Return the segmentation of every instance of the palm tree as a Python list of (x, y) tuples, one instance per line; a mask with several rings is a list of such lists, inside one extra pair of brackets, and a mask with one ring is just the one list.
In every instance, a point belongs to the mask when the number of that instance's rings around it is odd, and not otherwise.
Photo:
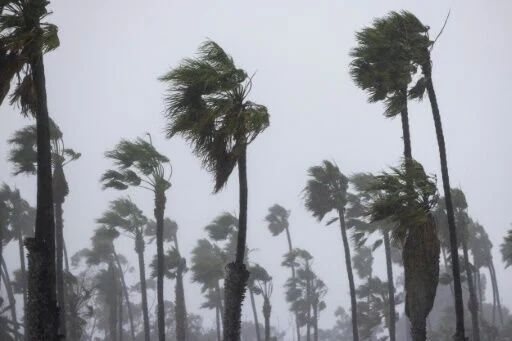
[[(139, 265), (139, 278), (141, 285), (141, 297), (143, 316), (145, 341), (150, 341), (149, 313), (148, 309), (145, 268), (144, 254), (145, 246), (144, 236), (145, 234), (145, 228), (148, 222), (147, 218), (143, 214), (141, 210), (128, 198), (120, 198), (111, 202), (109, 210), (104, 213), (101, 218), (96, 221), (109, 229), (120, 230), (127, 233), (129, 237), (133, 239), (135, 243), (135, 252), (137, 253)], [(128, 306), (129, 315), (132, 315), (130, 306)]]
[[(288, 220), (290, 215), (290, 211), (281, 206), (277, 204), (275, 204), (267, 210), (269, 211), (265, 219), (268, 224), (268, 228), (273, 236), (277, 236), (286, 231), (286, 235), (288, 244), (288, 252), (291, 252), (293, 248), (292, 246), (291, 237), (289, 229), (289, 224)], [(297, 340), (300, 341), (300, 327), (297, 320), (297, 316), (295, 316)], [(291, 270), (292, 274), (292, 278), (295, 278), (295, 269), (292, 265)]]
[(237, 242), (236, 260), (227, 266), (225, 288), (227, 299), (224, 326), (225, 341), (236, 341), (240, 340), (241, 310), (246, 285), (249, 275), (244, 264), (244, 255), (246, 247), (248, 186), (247, 185), (247, 147), (269, 124), (269, 117), (266, 107), (253, 103), (247, 99), (252, 87), (252, 78), (249, 78), (244, 70), (236, 68), (232, 58), (215, 42), (207, 41), (199, 47), (200, 55), (195, 59), (187, 59), (179, 66), (160, 78), (170, 86), (166, 100), (168, 124), (166, 137), (171, 138), (176, 135), (181, 135), (193, 144), (195, 153), (199, 156), (207, 170), (214, 174), (215, 179), (214, 192), (218, 192), (226, 183), (235, 166), (238, 164), (240, 204), (239, 217), (240, 225)]
[(509, 230), (507, 234), (504, 238), (504, 242), (500, 245), (500, 250), (502, 254), (504, 264), (505, 262), (505, 267), (508, 267), (512, 265), (512, 230)]
[(337, 166), (330, 161), (324, 160), (321, 166), (316, 166), (309, 168), (308, 173), (310, 178), (304, 190), (304, 196), (306, 209), (311, 212), (318, 221), (322, 221), (325, 216), (330, 212), (334, 211), (337, 216), (329, 221), (328, 225), (339, 219), (345, 255), (345, 260), (350, 289), (352, 317), (353, 337), (354, 341), (359, 341), (357, 317), (357, 309), (354, 279), (352, 269), (350, 251), (350, 246), (348, 240), (345, 221), (345, 206), (347, 203), (348, 178), (342, 174)]
[[(266, 298), (265, 293), (260, 285), (261, 282), (267, 282), (271, 280), (271, 278), (266, 270), (258, 264), (252, 264), (249, 268), (250, 276), (248, 282), (248, 286), (252, 309), (253, 310), (254, 322), (256, 333), (256, 337), (257, 341), (261, 341), (260, 327), (258, 319), (258, 315), (256, 307), (255, 295), (264, 295), (264, 307)], [(265, 307), (264, 309), (264, 316), (266, 320), (265, 313)]]
[[(63, 204), (67, 195), (69, 194), (69, 189), (63, 168), (69, 163), (78, 159), (82, 155), (73, 150), (65, 147), (62, 133), (58, 125), (50, 118), (50, 132), (53, 181), (53, 193), (55, 208), (56, 250), (56, 268), (58, 301), (62, 314), (60, 314), (60, 333), (67, 336), (66, 321), (66, 308), (65, 299), (66, 295), (64, 282), (63, 259), (64, 242), (63, 231)], [(36, 125), (29, 125), (13, 133), (15, 134), (8, 141), (12, 148), (9, 155), (9, 160), (14, 166), (14, 175), (24, 174), (27, 175), (35, 175), (37, 171), (37, 129)]]
[(413, 341), (426, 341), (426, 319), (433, 306), (439, 278), (439, 261), (440, 247), (434, 218), (431, 210), (436, 205), (438, 197), (435, 182), (424, 171), (422, 165), (410, 159), (408, 166), (404, 161), (400, 168), (392, 168), (390, 173), (384, 172), (376, 176), (366, 189), (370, 194), (372, 199), (368, 203), (367, 211), (371, 222), (386, 220), (392, 225), (392, 241), (403, 248), (403, 261), (405, 273), (405, 288), (406, 292), (405, 311), (411, 322)]
[[(46, 8), (48, 1), (44, 0), (3, 0), (0, 21), (0, 41), (2, 60), (2, 75), (0, 83), (0, 99), (3, 100), (15, 75), (24, 71), (25, 75), (19, 83), (13, 95), (13, 102), (20, 102), (23, 115), (30, 113), (36, 118), (37, 136), (37, 205), (35, 231), (35, 238), (27, 240), (29, 277), (27, 318), (29, 339), (57, 340), (59, 320), (56, 297), (55, 254), (55, 228), (52, 185), (50, 130), (45, 81), (43, 54), (58, 47), (59, 43), (56, 26), (41, 21), (48, 15)], [(6, 64), (4, 56), (10, 56)]]
[(163, 244), (164, 217), (166, 200), (166, 196), (165, 192), (172, 186), (169, 182), (172, 170), (167, 177), (167, 168), (170, 168), (170, 163), (168, 158), (157, 151), (153, 145), (149, 133), (149, 142), (137, 137), (136, 141), (121, 140), (114, 149), (105, 153), (105, 157), (112, 160), (117, 168), (117, 170), (108, 170), (102, 175), (103, 188), (113, 188), (119, 190), (125, 190), (130, 186), (143, 188), (152, 191), (154, 195), (154, 214), (156, 221), (156, 238), (158, 262), (157, 291), (158, 329), (159, 341), (165, 341), (165, 319), (163, 291), (164, 253)]

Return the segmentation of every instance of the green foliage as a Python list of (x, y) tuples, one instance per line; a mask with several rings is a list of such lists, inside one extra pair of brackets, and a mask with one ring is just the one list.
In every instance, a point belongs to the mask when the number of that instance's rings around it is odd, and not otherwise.
[(199, 239), (196, 247), (192, 251), (192, 265), (191, 269), (193, 282), (201, 284), (203, 293), (210, 288), (215, 288), (219, 280), (221, 280), (224, 276), (225, 258), (222, 249), (208, 241), (207, 239)]
[[(169, 242), (173, 241), (177, 238), (177, 234), (178, 226), (177, 222), (165, 216), (164, 221), (163, 234), (163, 238), (164, 242)], [(156, 222), (153, 220), (149, 220), (144, 231), (145, 235), (149, 237), (149, 243), (153, 242), (156, 238)]]
[(3, 243), (8, 243), (11, 239), (15, 239), (33, 236), (34, 232), (36, 210), (25, 200), (21, 196), (19, 189), (11, 189), (5, 182), (0, 188), (0, 227), (2, 230), (2, 235)]
[(312, 215), (320, 221), (324, 218), (326, 214), (334, 210), (342, 211), (347, 203), (348, 178), (341, 173), (337, 165), (325, 159), (320, 166), (314, 166), (308, 169), (308, 173), (309, 179), (303, 191), (306, 209), (312, 213)]
[(267, 210), (270, 211), (265, 218), (265, 220), (268, 224), (268, 228), (273, 236), (277, 236), (290, 226), (289, 225), (288, 219), (290, 215), (290, 211), (281, 206), (277, 204), (275, 204)]
[(503, 262), (504, 262), (506, 267), (508, 267), (512, 265), (512, 230), (509, 230), (507, 234), (504, 238), (504, 242), (501, 244), (500, 249), (503, 258)]
[[(179, 252), (174, 248), (170, 248), (164, 256), (164, 276), (169, 279), (176, 279), (178, 271), (185, 272), (188, 270), (186, 263), (186, 259), (181, 257)], [(157, 256), (156, 254), (150, 264), (151, 272), (151, 276), (156, 279), (157, 275)]]
[(176, 135), (180, 135), (192, 144), (195, 153), (201, 160), (205, 168), (215, 176), (214, 192), (218, 192), (226, 183), (240, 156), (245, 152), (246, 148), (269, 124), (269, 115), (265, 106), (259, 105), (247, 100), (252, 87), (252, 78), (249, 78), (244, 70), (236, 68), (232, 58), (217, 44), (212, 41), (207, 41), (200, 46), (198, 58), (192, 59), (186, 59), (177, 67), (159, 79), (169, 85), (166, 98), (167, 136), (171, 138)]
[(223, 241), (227, 239), (231, 234), (235, 233), (238, 229), (238, 220), (235, 216), (228, 212), (224, 212), (218, 216), (208, 225), (205, 228), (208, 234), (209, 238), (215, 241)]
[(367, 277), (371, 276), (373, 269), (372, 269), (374, 258), (372, 254), (372, 250), (368, 247), (363, 245), (357, 248), (355, 254), (352, 258), (352, 265), (361, 279), (367, 278)]
[(143, 213), (130, 198), (119, 198), (112, 201), (109, 206), (109, 210), (104, 212), (101, 218), (97, 219), (96, 222), (110, 229), (119, 229), (130, 234), (135, 237), (136, 236), (142, 237), (144, 232), (144, 228), (148, 221), (148, 220)]

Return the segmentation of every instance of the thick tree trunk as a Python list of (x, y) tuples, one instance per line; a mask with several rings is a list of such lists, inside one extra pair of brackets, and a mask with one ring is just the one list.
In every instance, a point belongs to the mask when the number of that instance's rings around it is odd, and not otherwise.
[(145, 270), (144, 251), (145, 247), (143, 237), (137, 234), (135, 244), (135, 250), (138, 256), (139, 268), (139, 278), (141, 285), (141, 299), (143, 316), (144, 330), (144, 341), (150, 341), (150, 332), (149, 315), (147, 297), (147, 291)]
[[(55, 232), (54, 207), (52, 189), (52, 171), (50, 137), (49, 120), (46, 91), (44, 66), (43, 62), (41, 37), (39, 33), (38, 38), (34, 40), (31, 49), (33, 54), (30, 63), (36, 99), (37, 160), (37, 201), (35, 231), (35, 238), (27, 239), (27, 247), (29, 254), (29, 281), (27, 309), (28, 340), (58, 341), (59, 315), (56, 297), (55, 246)], [(32, 13), (26, 20), (28, 28), (35, 32), (41, 32), (38, 16), (43, 13)], [(25, 6), (29, 7), (34, 12), (39, 12), (40, 6), (36, 0), (30, 0)]]
[(255, 301), (254, 294), (252, 290), (249, 290), (250, 299), (251, 301), (251, 305), (253, 313), (255, 327), (256, 335), (256, 339), (257, 341), (261, 341), (261, 338), (259, 324), (257, 311)]
[(237, 238), (236, 262), (230, 263), (226, 266), (225, 295), (225, 314), (223, 323), (224, 327), (224, 341), (240, 341), (241, 325), (241, 311), (246, 289), (249, 274), (244, 263), (247, 227), (248, 192), (246, 158), (246, 151), (244, 149), (238, 161), (240, 202), (239, 226)]
[(357, 314), (357, 303), (356, 296), (354, 279), (351, 262), (350, 247), (347, 236), (345, 221), (344, 212), (343, 208), (338, 210), (340, 223), (340, 227), (344, 249), (346, 267), (349, 283), (351, 299), (351, 309), (353, 341), (359, 341), (358, 327)]
[(389, 331), (390, 341), (396, 341), (396, 333), (395, 329), (396, 325), (395, 294), (393, 271), (391, 257), (391, 247), (389, 235), (389, 231), (383, 230), (384, 241), (386, 260), (387, 271), (388, 289), (388, 300), (389, 304), (388, 321), (388, 325)]
[[(298, 316), (299, 315), (295, 314), (295, 323), (296, 327), (297, 341), (300, 341), (301, 337), (300, 332), (300, 327), (299, 323)], [(289, 250), (290, 253), (293, 250), (290, 232), (288, 227), (285, 228), (286, 233)], [(291, 269), (292, 273), (292, 277), (295, 281), (296, 274), (295, 273), (295, 268), (293, 264), (292, 263)]]
[(63, 268), (63, 211), (62, 206), (63, 202), (57, 198), (55, 205), (55, 219), (56, 221), (55, 225), (56, 229), (56, 257), (57, 261), (56, 266), (56, 272), (57, 278), (56, 282), (57, 286), (58, 300), (60, 322), (59, 324), (60, 330), (60, 334), (65, 339), (67, 338), (66, 321), (66, 312), (67, 312), (65, 300), (66, 295), (65, 288)]
[(265, 341), (270, 341), (270, 325), (271, 307), (269, 299), (269, 297), (265, 296), (264, 299), (263, 309), (265, 334)]
[(489, 261), (489, 268), (491, 271), (491, 279), (493, 287), (495, 291), (497, 307), (498, 307), (498, 312), (500, 319), (500, 325), (503, 326), (504, 322), (503, 315), (503, 311), (501, 306), (501, 302), (500, 298), (498, 285), (497, 282), (497, 278), (492, 258)]
[[(186, 341), (187, 337), (187, 332), (188, 322), (184, 288), (183, 279), (183, 269), (184, 265), (180, 264), (177, 273), (175, 288), (175, 298), (176, 302), (175, 306), (176, 324), (176, 333), (177, 341)], [(182, 262), (184, 262), (184, 259), (182, 259), (180, 251), (178, 242), (177, 235), (174, 235), (174, 240), (175, 248), (177, 251)]]
[(155, 205), (154, 214), (156, 221), (156, 233), (157, 255), (157, 303), (158, 337), (158, 341), (165, 341), (165, 321), (164, 298), (164, 256), (163, 239), (164, 219), (166, 200), (164, 189), (157, 189), (155, 193)]
[(9, 274), (5, 260), (2, 257), (1, 262), (0, 277), (3, 277), (4, 285), (5, 286), (9, 302), (10, 311), (13, 324), (15, 339), (17, 341), (19, 340), (18, 333), (18, 326), (19, 326), (17, 318), (16, 307), (16, 303), (14, 294)]
[(122, 292), (125, 298), (130, 326), (132, 338), (132, 341), (135, 340), (135, 331), (132, 310), (127, 287), (119, 258), (117, 254), (114, 249), (114, 256), (117, 267), (118, 267), (121, 281), (122, 288)]
[[(20, 263), (22, 279), (23, 303), (23, 308), (24, 316), (27, 316), (26, 308), (27, 310), (27, 277), (25, 259), (25, 252), (23, 244), (23, 237), (21, 232), (21, 228), (19, 225), (16, 229), (17, 231), (18, 247), (19, 251)], [(27, 319), (26, 317), (23, 322), (25, 332), (27, 329)], [(26, 341), (28, 336), (26, 332), (24, 338)]]
[(469, 300), (468, 307), (471, 314), (472, 324), (472, 333), (473, 337), (472, 341), (480, 341), (480, 333), (478, 313), (478, 301), (473, 280), (473, 276), (470, 265), (466, 239), (462, 237), (462, 245), (464, 256), (465, 269), (467, 280), (468, 287), (469, 291)]
[(440, 157), (441, 169), (444, 193), (445, 198), (450, 240), (450, 247), (452, 263), (452, 271), (454, 283), (456, 326), (454, 341), (465, 341), (464, 316), (462, 290), (460, 275), (460, 269), (458, 253), (458, 242), (451, 193), (445, 143), (441, 119), (438, 105), (432, 79), (432, 73), (430, 59), (421, 67), (426, 80), (426, 88), (431, 106), (436, 133)]

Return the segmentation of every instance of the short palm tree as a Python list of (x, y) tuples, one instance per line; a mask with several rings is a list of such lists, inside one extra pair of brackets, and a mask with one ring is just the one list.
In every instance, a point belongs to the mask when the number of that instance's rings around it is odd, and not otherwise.
[(169, 159), (165, 156), (159, 153), (153, 145), (151, 139), (149, 134), (149, 141), (139, 138), (133, 141), (126, 140), (122, 139), (114, 149), (105, 153), (105, 155), (108, 159), (112, 160), (117, 169), (108, 170), (102, 175), (103, 188), (113, 188), (119, 190), (125, 190), (129, 187), (139, 187), (152, 191), (154, 195), (154, 214), (156, 222), (156, 238), (158, 262), (157, 291), (158, 333), (159, 341), (165, 341), (165, 326), (163, 286), (164, 258), (163, 240), (164, 222), (164, 217), (166, 201), (166, 196), (165, 192), (171, 187), (170, 178), (172, 172)]
[(351, 262), (350, 247), (347, 235), (347, 228), (345, 222), (345, 208), (347, 201), (348, 178), (340, 172), (339, 167), (330, 161), (324, 160), (322, 165), (309, 168), (308, 173), (309, 179), (304, 190), (304, 196), (306, 209), (311, 212), (318, 221), (322, 221), (327, 214), (333, 211), (337, 215), (326, 224), (330, 224), (339, 220), (342, 239), (345, 255), (345, 263), (349, 282), (351, 301), (353, 336), (353, 341), (359, 341), (357, 317), (357, 308), (354, 279)]
[(225, 284), (227, 300), (224, 324), (224, 341), (236, 341), (240, 340), (241, 310), (246, 285), (249, 275), (244, 264), (244, 255), (246, 247), (248, 190), (247, 183), (247, 147), (269, 124), (269, 117), (266, 107), (253, 103), (247, 99), (252, 87), (252, 80), (245, 71), (236, 67), (232, 59), (219, 45), (212, 41), (207, 41), (200, 46), (198, 58), (184, 60), (181, 65), (159, 78), (170, 86), (166, 100), (166, 108), (168, 121), (167, 137), (171, 138), (176, 135), (180, 135), (193, 144), (194, 151), (202, 161), (204, 167), (215, 176), (214, 192), (218, 192), (226, 183), (235, 166), (238, 165), (240, 198), (239, 220), (240, 224), (237, 243), (236, 260), (228, 265)]
[[(144, 238), (146, 225), (149, 222), (140, 209), (128, 198), (120, 198), (111, 202), (109, 210), (103, 213), (102, 217), (96, 220), (100, 224), (108, 228), (124, 232), (135, 241), (135, 252), (137, 253), (139, 265), (139, 278), (141, 286), (141, 297), (144, 327), (144, 331), (145, 341), (150, 341), (149, 313), (148, 309), (145, 268), (144, 254), (145, 246)], [(128, 311), (131, 321), (132, 319), (131, 305), (128, 304)]]
[(504, 262), (506, 267), (508, 267), (512, 265), (512, 230), (509, 230), (507, 234), (504, 238), (504, 242), (501, 244), (500, 248), (501, 254), (502, 252), (503, 262)]
[(28, 323), (27, 335), (31, 339), (57, 340), (59, 315), (56, 297), (55, 254), (55, 228), (52, 186), (52, 177), (49, 117), (47, 103), (43, 54), (58, 47), (59, 43), (56, 26), (42, 21), (49, 14), (46, 8), (48, 0), (2, 0), (0, 4), (0, 66), (2, 70), (0, 78), (0, 104), (9, 90), (11, 82), (16, 75), (24, 73), (13, 94), (13, 101), (19, 103), (23, 114), (31, 113), (36, 119), (38, 155), (37, 162), (37, 205), (35, 231), (35, 239), (27, 239), (29, 278), (27, 319)]
[[(63, 262), (64, 249), (63, 220), (63, 204), (67, 195), (69, 194), (69, 187), (65, 176), (64, 167), (69, 163), (78, 159), (81, 155), (72, 149), (66, 148), (64, 143), (63, 134), (58, 125), (50, 118), (50, 136), (51, 144), (53, 193), (55, 208), (56, 250), (56, 270), (58, 302), (64, 314), (60, 314), (61, 335), (67, 335), (65, 293)], [(35, 175), (37, 172), (37, 129), (36, 125), (28, 125), (14, 133), (8, 141), (12, 148), (9, 155), (9, 160), (14, 166), (14, 175), (24, 174), (27, 175)]]
[(391, 234), (395, 244), (403, 248), (403, 261), (405, 273), (405, 288), (406, 294), (405, 311), (411, 322), (413, 341), (426, 341), (426, 319), (433, 306), (439, 279), (439, 262), (440, 246), (434, 217), (431, 210), (437, 203), (438, 197), (435, 181), (424, 172), (422, 165), (410, 159), (408, 164), (404, 161), (399, 168), (392, 168), (390, 173), (384, 172), (376, 176), (366, 189), (371, 194), (372, 200), (368, 203), (367, 211), (371, 222), (386, 220), (392, 225)]

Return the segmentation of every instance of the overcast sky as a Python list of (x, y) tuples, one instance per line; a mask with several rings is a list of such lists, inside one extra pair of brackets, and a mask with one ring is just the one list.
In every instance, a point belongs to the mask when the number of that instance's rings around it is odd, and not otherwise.
[[(275, 291), (272, 297), (274, 320), (291, 338), (290, 317), (281, 289), (290, 272), (279, 264), (287, 247), (285, 236), (272, 237), (263, 221), (269, 206), (278, 203), (291, 210), (290, 227), (294, 245), (309, 250), (315, 258), (313, 267), (328, 286), (327, 309), (321, 316), (320, 328), (332, 327), (333, 313), (339, 304), (349, 309), (349, 292), (339, 228), (317, 223), (304, 208), (300, 193), (307, 179), (306, 169), (326, 159), (334, 160), (346, 175), (361, 171), (377, 172), (398, 162), (402, 152), (401, 121), (384, 119), (382, 104), (367, 104), (366, 94), (355, 86), (348, 74), (349, 50), (355, 45), (354, 32), (391, 10), (410, 9), (437, 35), (450, 8), (451, 14), (447, 27), (433, 50), (433, 79), (437, 94), (444, 128), (452, 187), (461, 186), (467, 197), (470, 215), (485, 226), (495, 247), (493, 253), (504, 304), (512, 308), (512, 291), (505, 289), (512, 280), (512, 270), (503, 268), (499, 246), (512, 218), (510, 199), (512, 155), (512, 118), (509, 101), (512, 52), (510, 45), (512, 2), (506, 0), (482, 1), (301, 1), (160, 1), (94, 0), (82, 1), (52, 0), (50, 20), (59, 26), (61, 47), (45, 57), (49, 112), (63, 130), (66, 146), (82, 153), (81, 159), (65, 167), (71, 191), (64, 206), (65, 234), (69, 254), (89, 245), (96, 218), (106, 209), (109, 201), (124, 194), (113, 190), (102, 191), (98, 178), (110, 165), (102, 155), (122, 138), (135, 138), (149, 131), (157, 148), (171, 159), (174, 171), (165, 214), (178, 222), (181, 247), (188, 259), (197, 239), (205, 236), (203, 227), (222, 211), (238, 212), (238, 186), (236, 172), (222, 193), (213, 196), (211, 178), (192, 154), (189, 146), (180, 139), (166, 140), (164, 136), (163, 97), (165, 86), (156, 80), (183, 58), (194, 56), (200, 43), (209, 38), (215, 40), (249, 73), (256, 72), (251, 100), (268, 106), (272, 124), (250, 147), (248, 153), (249, 206), (248, 241), (252, 260), (266, 267), (274, 278)], [(438, 151), (429, 102), (409, 105), (413, 155), (429, 172), (437, 174), (441, 186)], [(6, 140), (17, 129), (32, 122), (4, 104), (0, 111), (0, 181), (19, 187), (24, 197), (35, 205), (35, 179), (30, 177), (11, 177), (12, 166), (6, 163), (8, 148)], [(204, 314), (206, 325), (213, 325), (213, 314), (198, 310), (202, 300), (198, 285), (188, 285), (186, 293), (188, 312)], [(134, 189), (127, 191), (148, 216), (152, 216), (153, 200), (148, 191)], [(132, 242), (125, 237), (118, 247), (132, 262), (136, 262)], [(12, 271), (17, 265), (16, 248), (10, 247), (8, 258)], [(166, 296), (172, 298), (174, 282), (166, 282)], [(251, 305), (245, 304), (244, 319), (252, 320)], [(146, 249), (146, 259), (151, 258), (156, 249), (153, 244)], [(382, 279), (386, 279), (384, 269), (376, 269)], [(378, 250), (375, 257), (383, 258), (383, 250)], [(134, 274), (130, 280), (133, 284), (139, 276)]]

